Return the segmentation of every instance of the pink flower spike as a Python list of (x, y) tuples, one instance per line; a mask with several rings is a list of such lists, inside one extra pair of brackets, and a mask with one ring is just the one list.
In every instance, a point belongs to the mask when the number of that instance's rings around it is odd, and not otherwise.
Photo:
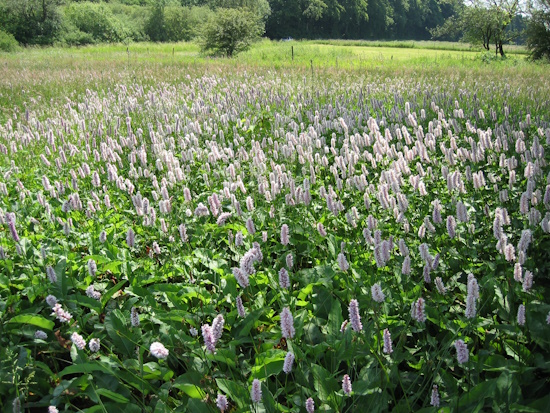
[(351, 381), (349, 375), (345, 374), (342, 381), (342, 388), (344, 393), (349, 396), (352, 392), (352, 386)]

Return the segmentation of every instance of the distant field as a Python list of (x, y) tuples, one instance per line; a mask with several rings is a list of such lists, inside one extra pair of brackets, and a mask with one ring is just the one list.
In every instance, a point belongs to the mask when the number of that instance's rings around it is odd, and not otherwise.
[[(190, 71), (200, 70), (206, 65), (210, 68), (245, 67), (262, 67), (278, 70), (292, 69), (294, 73), (302, 72), (317, 75), (338, 70), (365, 72), (386, 76), (420, 71), (424, 74), (444, 74), (462, 77), (485, 76), (491, 79), (496, 69), (504, 79), (509, 77), (533, 79), (547, 74), (547, 67), (528, 63), (525, 57), (514, 52), (522, 53), (522, 49), (507, 47), (510, 54), (507, 59), (494, 59), (493, 53), (468, 50), (466, 44), (442, 42), (376, 42), (354, 41), (298, 41), (282, 42), (265, 40), (256, 44), (248, 51), (231, 60), (223, 59), (214, 59), (201, 55), (198, 46), (193, 43), (164, 44), (146, 43), (89, 46), (76, 48), (30, 48), (17, 53), (0, 55), (0, 63), (3, 73), (0, 83), (0, 119), (6, 108), (14, 104), (20, 106), (27, 96), (25, 90), (32, 87), (35, 93), (47, 99), (69, 96), (82, 92), (91, 87), (107, 86), (129, 78), (137, 79), (148, 77), (152, 82), (162, 71), (172, 81), (184, 77), (186, 72), (181, 68), (191, 65)], [(24, 93), (13, 93), (20, 89)]]
[[(338, 46), (350, 46), (373, 47), (409, 48), (424, 49), (458, 51), (470, 51), (475, 52), (486, 51), (480, 46), (475, 46), (468, 43), (439, 41), (401, 41), (397, 40), (393, 41), (379, 41), (357, 40), (318, 40), (313, 43), (326, 44)], [(528, 50), (525, 46), (517, 45), (505, 45), (505, 52), (511, 54), (527, 54)]]

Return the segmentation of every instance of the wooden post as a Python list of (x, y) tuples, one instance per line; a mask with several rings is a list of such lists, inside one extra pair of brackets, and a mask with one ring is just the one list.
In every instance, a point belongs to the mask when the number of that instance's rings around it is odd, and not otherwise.
[(175, 48), (173, 46), (173, 51), (172, 56), (174, 57), (175, 52)]
[(313, 62), (314, 61), (310, 60), (311, 70), (312, 76), (312, 78), (314, 74), (313, 67)]
[(293, 46), (291, 46), (291, 50), (292, 62), (294, 59), (294, 50)]

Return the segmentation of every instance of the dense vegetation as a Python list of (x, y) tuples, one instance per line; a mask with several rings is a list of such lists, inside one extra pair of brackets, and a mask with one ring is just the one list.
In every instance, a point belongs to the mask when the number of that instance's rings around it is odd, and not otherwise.
[(0, 27), (13, 34), (18, 41), (24, 44), (51, 44), (57, 42), (72, 44), (82, 44), (106, 41), (142, 40), (163, 41), (189, 40), (199, 34), (199, 28), (219, 7), (230, 8), (246, 8), (264, 19), (267, 37), (278, 39), (288, 37), (305, 38), (382, 39), (430, 39), (429, 30), (441, 24), (454, 13), (460, 3), (429, 0), (408, 1), (404, 0), (245, 0), (124, 0), (98, 1), (51, 0), (0, 0)]
[(294, 61), (286, 43), (265, 41), (233, 59), (206, 59), (194, 44), (91, 47), (78, 49), (32, 48), (25, 53), (0, 56), (0, 281), (0, 407), (1, 411), (98, 412), (353, 412), (358, 410), (404, 412), (544, 412), (549, 404), (550, 350), (549, 256), (550, 234), (550, 154), (550, 78), (545, 67), (513, 57), (488, 64), (474, 53), (408, 49), (362, 47), (296, 43)]
[[(80, 45), (109, 42), (137, 42), (141, 41), (172, 42), (196, 40), (206, 47), (202, 50), (228, 56), (227, 51), (255, 41), (260, 34), (273, 39), (319, 39), (362, 40), (385, 39), (427, 40), (432, 37), (439, 40), (462, 41), (487, 49), (504, 56), (504, 45), (528, 43), (534, 59), (547, 57), (546, 46), (550, 41), (550, 31), (548, 24), (548, 6), (546, 0), (530, 3), (528, 8), (517, 0), (502, 0), (463, 2), (459, 0), (446, 1), (422, 0), (229, 0), (108, 0), (87, 1), (67, 0), (0, 0), (0, 50), (11, 51), (17, 49), (17, 42), (23, 45)], [(212, 48), (212, 33), (224, 31), (237, 33), (230, 47), (217, 45)], [(233, 22), (238, 14), (243, 15), (250, 13), (248, 20), (252, 24), (243, 31), (244, 26), (229, 28), (227, 22)], [(219, 43), (227, 42), (227, 37)]]

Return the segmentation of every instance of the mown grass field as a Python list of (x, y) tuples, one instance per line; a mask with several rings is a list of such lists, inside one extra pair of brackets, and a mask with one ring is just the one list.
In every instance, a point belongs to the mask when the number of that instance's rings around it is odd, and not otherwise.
[(365, 409), (374, 412), (544, 412), (549, 403), (550, 351), (549, 252), (550, 240), (550, 100), (550, 72), (547, 66), (528, 63), (520, 50), (501, 61), (452, 45), (429, 44), (430, 49), (380, 44), (263, 41), (233, 60), (202, 57), (194, 44), (138, 44), (67, 49), (32, 49), (0, 57), (0, 348), (0, 404), (2, 411), (55, 412), (353, 412)]

